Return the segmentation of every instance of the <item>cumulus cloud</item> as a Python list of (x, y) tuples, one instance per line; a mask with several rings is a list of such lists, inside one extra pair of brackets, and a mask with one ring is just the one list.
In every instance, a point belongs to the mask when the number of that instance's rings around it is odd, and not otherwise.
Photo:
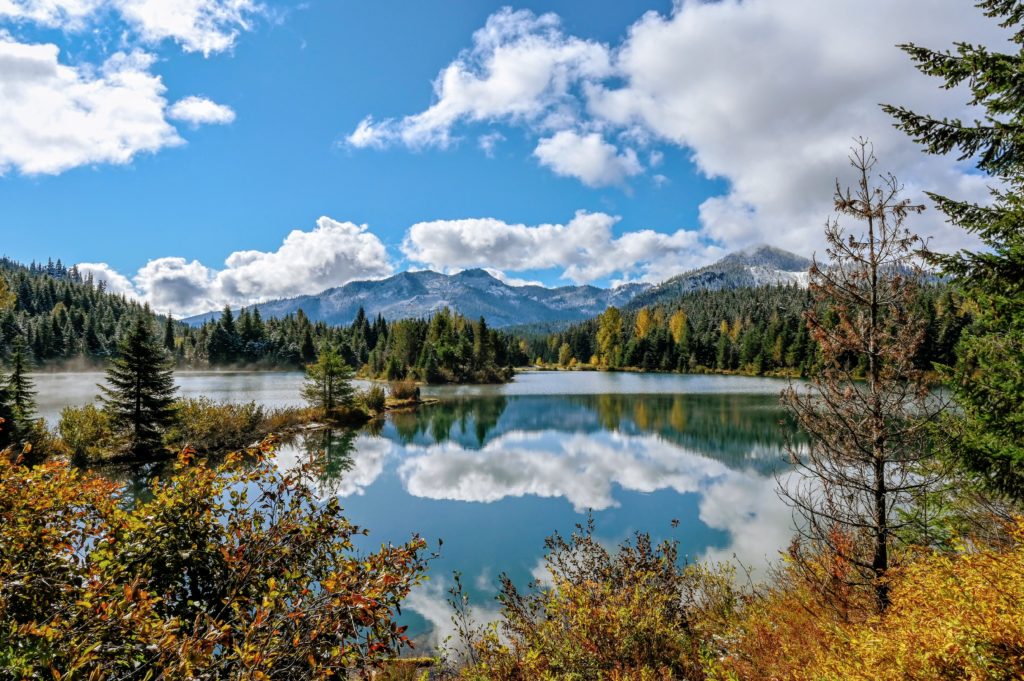
[(153, 57), (142, 53), (116, 53), (97, 70), (69, 66), (59, 63), (59, 48), (52, 44), (22, 44), (0, 34), (0, 92), (4, 93), (0, 116), (0, 175), (13, 167), (24, 174), (59, 173), (73, 167), (96, 163), (126, 164), (138, 154), (184, 143), (175, 129), (165, 119), (164, 86), (160, 78), (148, 72)]
[(198, 261), (177, 257), (162, 257), (148, 261), (133, 277), (132, 286), (137, 296), (161, 311), (168, 310), (180, 316), (215, 310), (225, 305), (240, 306), (266, 300), (314, 293), (358, 279), (372, 279), (390, 275), (393, 271), (385, 246), (366, 226), (321, 217), (312, 231), (292, 230), (277, 250), (268, 252), (252, 250), (234, 252), (226, 258), (224, 269), (214, 269)]
[(612, 230), (619, 218), (606, 214), (580, 211), (566, 224), (543, 224), (534, 226), (511, 224), (492, 218), (432, 221), (416, 223), (410, 227), (401, 247), (408, 259), (438, 270), (447, 271), (476, 267), (488, 267), (511, 271), (558, 268), (563, 278), (578, 283), (596, 281), (615, 274), (622, 281), (634, 279), (649, 281), (660, 280), (721, 254), (721, 249), (701, 244), (697, 232), (684, 230), (668, 233), (645, 230), (632, 231), (615, 238)]
[(196, 126), (203, 124), (228, 124), (234, 121), (236, 117), (234, 110), (228, 106), (219, 104), (205, 97), (190, 96), (176, 102), (168, 111), (168, 118), (184, 121)]
[(74, 31), (82, 30), (111, 12), (119, 16), (140, 40), (152, 44), (167, 39), (173, 40), (187, 52), (201, 52), (205, 55), (230, 49), (241, 31), (250, 29), (253, 18), (264, 11), (262, 6), (252, 0), (0, 0), (0, 20), (37, 23), (45, 26)]
[[(378, 123), (368, 118), (349, 139), (356, 146), (445, 144), (461, 122), (518, 123), (540, 138), (534, 154), (542, 165), (595, 187), (619, 183), (644, 169), (635, 154), (645, 152), (651, 168), (660, 164), (666, 144), (686, 150), (702, 174), (728, 181), (727, 192), (707, 199), (699, 209), (700, 240), (731, 250), (762, 241), (805, 252), (821, 245), (822, 223), (829, 214), (834, 180), (851, 181), (846, 156), (853, 136), (872, 138), (884, 169), (895, 173), (915, 200), (927, 189), (971, 200), (987, 200), (986, 180), (955, 159), (925, 156), (878, 107), (881, 102), (895, 103), (939, 115), (974, 117), (963, 91), (946, 92), (916, 70), (896, 43), (912, 42), (944, 50), (960, 39), (1007, 49), (1007, 34), (971, 4), (953, 0), (890, 2), (883, 0), (725, 0), (715, 3), (681, 0), (666, 14), (650, 11), (630, 27), (622, 43), (604, 45), (565, 34), (554, 16), (501, 10), (473, 38), (472, 47), (444, 69), (435, 84), (435, 103), (421, 113)], [(946, 224), (937, 211), (929, 211), (912, 225), (942, 249), (966, 244), (964, 233)], [(658, 186), (667, 183), (663, 173), (653, 179)], [(623, 152), (609, 141), (628, 145)]]
[(542, 165), (549, 167), (558, 175), (577, 178), (586, 185), (593, 187), (622, 184), (626, 178), (640, 173), (643, 169), (634, 150), (628, 147), (621, 154), (615, 146), (605, 141), (599, 133), (591, 133), (584, 135), (568, 130), (562, 130), (550, 137), (542, 138), (538, 143), (534, 153)]
[(378, 147), (398, 142), (415, 148), (429, 145), (446, 146), (451, 142), (452, 127), (461, 121), (516, 121), (551, 129), (559, 127), (576, 118), (580, 103), (573, 90), (583, 79), (601, 78), (611, 73), (610, 54), (604, 45), (563, 34), (558, 16), (550, 13), (538, 16), (527, 10), (515, 11), (505, 7), (490, 17), (484, 27), (474, 33), (471, 47), (443, 70), (434, 81), (435, 103), (422, 112), (402, 118), (377, 121), (370, 117), (364, 118), (346, 140), (354, 147)]
[[(846, 156), (852, 136), (865, 135), (873, 139), (884, 168), (893, 170), (916, 195), (924, 187), (973, 199), (984, 199), (984, 181), (951, 160), (924, 157), (915, 144), (895, 128), (877, 104), (891, 101), (938, 114), (967, 115), (963, 96), (943, 91), (919, 73), (895, 44), (910, 41), (939, 48), (949, 47), (958, 38), (996, 45), (1006, 39), (972, 4), (945, 0), (941, 2), (811, 2), (807, 0), (749, 0), (745, 2), (680, 3), (669, 17), (650, 12), (631, 27), (628, 38), (616, 53), (616, 66), (627, 85), (618, 88), (595, 84), (588, 87), (588, 108), (595, 117), (618, 126), (641, 125), (660, 139), (690, 149), (699, 168), (707, 175), (729, 179), (729, 193), (709, 199), (700, 209), (705, 237), (736, 247), (771, 238), (778, 245), (795, 249), (821, 243), (821, 225), (831, 208), (831, 192), (835, 178), (850, 179)], [(963, 236), (934, 213), (917, 223), (917, 228), (935, 235), (944, 246), (958, 245)], [(920, 21), (921, 11), (928, 11), (929, 21)]]
[(137, 292), (131, 281), (106, 263), (91, 263), (83, 262), (75, 265), (83, 277), (92, 277), (96, 284), (103, 283), (107, 291), (116, 294), (122, 294), (133, 298), (137, 297)]

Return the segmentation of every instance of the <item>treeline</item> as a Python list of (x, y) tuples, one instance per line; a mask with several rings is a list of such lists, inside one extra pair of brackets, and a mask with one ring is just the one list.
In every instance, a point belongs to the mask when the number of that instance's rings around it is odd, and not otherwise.
[[(794, 285), (689, 292), (670, 304), (631, 310), (610, 308), (597, 317), (553, 333), (526, 335), (527, 352), (535, 363), (572, 367), (582, 364), (603, 368), (688, 372), (720, 371), (753, 374), (783, 373), (812, 374), (819, 362), (818, 346), (808, 331), (803, 314), (814, 305), (808, 290)], [(948, 286), (935, 284), (923, 288), (916, 304), (915, 316), (925, 320), (925, 338), (915, 359), (920, 368), (930, 369), (937, 364), (948, 365), (955, 362), (954, 350), (962, 329), (970, 321)]]
[(483, 318), (472, 321), (446, 308), (425, 319), (409, 319), (390, 322), (379, 316), (371, 321), (361, 307), (352, 323), (347, 326), (330, 326), (322, 322), (313, 322), (301, 311), (281, 319), (262, 320), (257, 309), (240, 311), (237, 320), (229, 308), (225, 308), (219, 319), (209, 321), (195, 329), (186, 327), (179, 336), (175, 336), (175, 327), (169, 324), (165, 332), (165, 341), (181, 365), (245, 365), (296, 366), (312, 362), (323, 347), (335, 348), (345, 362), (367, 377), (399, 380), (408, 378), (432, 383), (471, 382), (501, 382), (512, 378), (512, 367), (528, 360), (518, 340), (509, 334), (489, 328)]
[(154, 312), (148, 307), (106, 290), (105, 285), (58, 261), (25, 266), (5, 258), (0, 261), (0, 363), (9, 363), (16, 341), (22, 340), (35, 366), (82, 364), (100, 366), (117, 356), (118, 343), (127, 335), (136, 317), (147, 318), (154, 329), (162, 329), (162, 343), (179, 368), (227, 367), (298, 368), (314, 361), (325, 346), (336, 348), (346, 363), (368, 376), (394, 380), (409, 378), (431, 382), (498, 382), (510, 379), (512, 366), (528, 361), (516, 338), (489, 328), (483, 319), (472, 321), (445, 309), (426, 319), (414, 319), (389, 322), (380, 317), (370, 320), (361, 309), (351, 325), (336, 327), (310, 320), (302, 311), (281, 319), (262, 319), (257, 309), (243, 309), (236, 317), (228, 307), (218, 318), (195, 328)]
[(67, 267), (59, 260), (42, 265), (35, 263), (25, 266), (3, 257), (0, 261), (0, 361), (9, 362), (16, 340), (22, 339), (36, 364), (53, 364), (75, 362), (100, 363), (111, 357), (116, 351), (118, 341), (129, 329), (134, 318), (140, 315), (154, 316), (141, 304), (106, 290), (104, 282), (95, 282), (90, 275), (84, 276), (74, 267)]

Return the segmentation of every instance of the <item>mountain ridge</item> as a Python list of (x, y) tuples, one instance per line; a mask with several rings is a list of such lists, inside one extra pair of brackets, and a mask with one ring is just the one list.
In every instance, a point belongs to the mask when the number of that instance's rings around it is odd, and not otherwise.
[[(630, 283), (607, 289), (591, 285), (564, 286), (552, 288), (531, 284), (516, 286), (501, 281), (482, 268), (469, 269), (450, 275), (428, 270), (401, 272), (385, 279), (353, 281), (318, 293), (262, 302), (245, 307), (258, 309), (263, 318), (280, 318), (301, 310), (312, 320), (338, 325), (351, 323), (360, 307), (371, 317), (381, 315), (388, 320), (423, 317), (447, 306), (470, 318), (482, 316), (495, 328), (537, 323), (580, 321), (601, 314), (608, 306), (633, 307), (661, 302), (667, 298), (699, 288), (717, 289), (783, 283), (799, 283), (801, 274), (805, 276), (810, 259), (769, 246), (760, 246), (729, 254), (714, 264), (677, 275), (657, 285)], [(185, 323), (197, 325), (220, 315), (218, 310), (186, 318)], [(803, 264), (804, 273), (791, 269)]]

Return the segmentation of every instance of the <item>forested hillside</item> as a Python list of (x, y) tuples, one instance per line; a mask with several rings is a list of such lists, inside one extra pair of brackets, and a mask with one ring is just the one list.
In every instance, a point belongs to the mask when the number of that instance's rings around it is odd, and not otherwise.
[[(686, 292), (668, 303), (632, 310), (609, 309), (596, 318), (550, 334), (536, 334), (526, 337), (529, 354), (543, 363), (568, 367), (583, 363), (601, 367), (690, 372), (712, 370), (761, 374), (775, 372), (809, 373), (817, 361), (817, 346), (809, 334), (802, 314), (813, 304), (808, 290), (796, 285), (787, 285)], [(953, 349), (968, 318), (958, 307), (949, 287), (934, 285), (924, 289), (917, 302), (919, 314), (927, 320), (925, 341), (916, 360), (923, 369), (954, 362)]]
[(107, 291), (102, 282), (96, 282), (58, 261), (24, 266), (5, 258), (0, 261), (0, 363), (7, 360), (16, 339), (23, 338), (36, 366), (60, 368), (69, 365), (99, 366), (115, 355), (118, 342), (139, 315), (147, 317), (177, 366), (185, 368), (236, 367), (297, 368), (314, 360), (325, 343), (337, 347), (344, 360), (367, 375), (393, 378), (418, 378), (432, 382), (505, 380), (511, 374), (506, 367), (528, 361), (513, 336), (489, 328), (483, 318), (474, 322), (445, 309), (428, 318), (388, 322), (381, 317), (371, 320), (360, 309), (352, 325), (334, 327), (322, 322), (312, 322), (301, 310), (281, 319), (263, 320), (257, 310), (244, 310), (236, 317), (228, 310), (196, 329), (156, 314), (146, 306)]
[(60, 260), (24, 266), (4, 257), (0, 262), (0, 360), (6, 361), (16, 338), (23, 338), (37, 364), (54, 364), (85, 361), (91, 363), (102, 362), (113, 354), (118, 339), (136, 315), (153, 313), (138, 303), (106, 291), (103, 282), (94, 282), (91, 277), (83, 277), (75, 267), (65, 267)]

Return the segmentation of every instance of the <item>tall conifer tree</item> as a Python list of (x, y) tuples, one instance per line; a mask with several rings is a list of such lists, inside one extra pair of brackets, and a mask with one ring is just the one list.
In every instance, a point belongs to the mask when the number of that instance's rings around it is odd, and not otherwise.
[(127, 431), (131, 453), (137, 455), (152, 455), (159, 451), (162, 432), (172, 420), (175, 388), (171, 366), (164, 350), (154, 337), (147, 317), (138, 317), (119, 345), (118, 355), (111, 363), (106, 372), (108, 386), (101, 386), (103, 404), (120, 427)]
[(35, 417), (36, 406), (34, 384), (29, 375), (31, 368), (31, 362), (28, 351), (23, 339), (19, 337), (14, 344), (10, 362), (11, 366), (11, 372), (6, 385), (7, 398), (11, 413), (13, 425), (12, 432), (15, 438), (22, 437), (30, 431)]
[(897, 106), (885, 106), (900, 127), (933, 154), (958, 153), (960, 160), (975, 160), (979, 170), (1000, 181), (999, 188), (992, 190), (992, 204), (986, 206), (933, 194), (929, 195), (952, 223), (981, 239), (987, 249), (934, 256), (934, 263), (957, 280), (974, 321), (961, 337), (956, 365), (948, 371), (953, 393), (963, 412), (950, 418), (951, 456), (994, 489), (1017, 499), (1024, 499), (1024, 89), (1020, 86), (1024, 65), (1024, 4), (1016, 0), (985, 0), (976, 4), (982, 12), (1014, 32), (1015, 53), (1003, 53), (967, 43), (957, 43), (955, 52), (937, 51), (911, 44), (901, 45), (922, 73), (939, 78), (946, 90), (965, 84), (972, 95), (969, 103), (984, 112), (974, 122), (934, 117)]

